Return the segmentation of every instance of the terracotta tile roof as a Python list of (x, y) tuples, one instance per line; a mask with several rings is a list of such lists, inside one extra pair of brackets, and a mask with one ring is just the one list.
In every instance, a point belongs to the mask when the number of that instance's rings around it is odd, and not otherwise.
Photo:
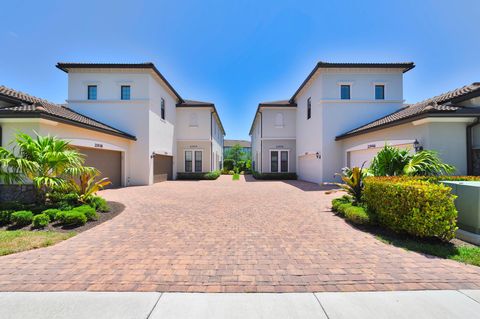
[(464, 100), (470, 96), (480, 96), (480, 82), (476, 82), (431, 98), (414, 104), (409, 105), (397, 111), (386, 116), (373, 121), (360, 127), (356, 128), (336, 137), (337, 140), (374, 130), (380, 129), (386, 126), (393, 125), (406, 120), (413, 120), (421, 116), (424, 116), (432, 114), (439, 115), (452, 115), (452, 113), (460, 115), (480, 115), (480, 109), (467, 108), (454, 103)]
[(0, 117), (42, 117), (86, 128), (134, 140), (134, 136), (79, 113), (63, 105), (53, 103), (46, 100), (29, 95), (25, 93), (8, 88), (4, 86), (0, 86), (0, 99), (4, 99), (12, 101), (13, 105), (0, 107)]

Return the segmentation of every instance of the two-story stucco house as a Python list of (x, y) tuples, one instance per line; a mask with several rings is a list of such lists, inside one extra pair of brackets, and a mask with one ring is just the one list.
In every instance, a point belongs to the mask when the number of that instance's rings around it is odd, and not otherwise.
[(319, 62), (289, 100), (259, 103), (250, 132), (252, 143), (252, 154), (255, 170), (259, 172), (296, 172), (300, 179), (315, 182), (329, 182), (334, 180), (335, 173), (340, 172), (342, 167), (368, 164), (385, 143), (410, 150), (425, 148), (437, 150), (443, 160), (456, 166), (458, 174), (474, 173), (474, 168), (480, 165), (477, 149), (480, 142), (480, 131), (474, 126), (480, 113), (480, 84), (476, 83), (412, 105), (404, 105), (403, 92), (403, 74), (414, 68), (414, 63), (333, 63)]
[(219, 169), (223, 158), (223, 138), (225, 133), (214, 104), (183, 99), (152, 63), (126, 64), (72, 63), (58, 63), (57, 67), (68, 74), (68, 94), (67, 105), (59, 105), (4, 87), (0, 87), (0, 123), (2, 131), (1, 144), (6, 145), (18, 130), (31, 134), (52, 135), (68, 140), (86, 155), (86, 164), (99, 168), (103, 175), (111, 178), (113, 186), (146, 185), (162, 180), (175, 178), (177, 172), (206, 172)]

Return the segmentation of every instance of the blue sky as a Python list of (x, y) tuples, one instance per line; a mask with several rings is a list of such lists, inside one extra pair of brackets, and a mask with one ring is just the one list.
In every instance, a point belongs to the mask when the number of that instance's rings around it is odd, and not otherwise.
[(414, 102), (475, 81), (480, 81), (480, 43), (478, 35), (478, 22), (480, 15), (480, 1), (409, 1), (284, 1), (278, 0), (260, 1), (210, 1), (178, 0), (171, 1), (5, 1), (0, 12), (0, 84), (57, 102), (64, 102), (67, 96), (67, 75), (54, 67), (58, 61), (79, 62), (153, 62), (175, 88), (184, 98), (211, 101), (216, 104), (229, 138), (248, 138), (248, 133), (257, 104), (261, 101), (289, 98), (319, 60), (334, 62), (381, 62), (414, 61), (417, 67), (405, 75), (404, 95), (407, 102)]

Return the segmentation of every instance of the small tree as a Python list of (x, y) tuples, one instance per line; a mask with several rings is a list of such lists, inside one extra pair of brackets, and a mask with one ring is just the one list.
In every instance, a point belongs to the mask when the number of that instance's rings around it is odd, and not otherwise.
[(245, 153), (243, 150), (243, 148), (240, 144), (236, 144), (232, 146), (227, 155), (227, 158), (233, 160), (236, 166), (236, 163), (244, 159), (246, 154)]

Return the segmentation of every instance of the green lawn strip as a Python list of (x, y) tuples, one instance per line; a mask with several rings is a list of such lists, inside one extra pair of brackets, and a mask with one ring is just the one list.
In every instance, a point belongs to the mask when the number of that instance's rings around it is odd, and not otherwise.
[(232, 176), (232, 180), (239, 180), (240, 179), (240, 175), (239, 174), (235, 174)]
[(74, 232), (65, 233), (50, 231), (29, 231), (17, 230), (13, 231), (3, 230), (0, 233), (0, 256), (38, 248), (50, 246), (72, 237), (77, 234)]
[(408, 238), (397, 238), (382, 234), (380, 235), (377, 234), (376, 238), (383, 242), (405, 249), (422, 253), (447, 259), (450, 259), (469, 264), (480, 266), (480, 247), (468, 246), (456, 246), (451, 243), (431, 242)]

